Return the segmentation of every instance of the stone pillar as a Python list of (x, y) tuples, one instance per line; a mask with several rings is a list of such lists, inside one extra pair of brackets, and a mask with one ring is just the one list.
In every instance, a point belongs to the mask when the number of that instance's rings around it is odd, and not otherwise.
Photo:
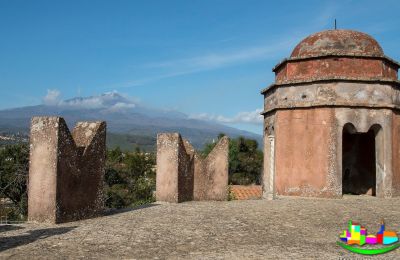
[(193, 199), (193, 173), (190, 169), (192, 165), (192, 158), (187, 153), (180, 134), (176, 133), (161, 133), (157, 135), (157, 163), (156, 186), (156, 200), (161, 201), (177, 203)]
[(264, 135), (264, 159), (263, 174), (262, 181), (263, 191), (262, 198), (267, 199), (271, 200), (275, 198), (275, 137), (272, 135)]
[(229, 139), (226, 137), (221, 138), (209, 155), (205, 158), (198, 154), (187, 140), (182, 139), (179, 133), (164, 133), (158, 134), (157, 141), (157, 162), (156, 195), (157, 201), (176, 202), (174, 203), (191, 200), (227, 200), (228, 194), (228, 161)]
[(106, 122), (78, 122), (71, 135), (63, 118), (57, 117), (34, 117), (31, 121), (29, 178), (28, 193), (28, 217), (30, 221), (58, 223), (83, 219), (97, 215), (103, 210), (103, 181), (105, 168), (106, 146)]
[(269, 167), (268, 171), (269, 179), (268, 186), (269, 184), (267, 195), (266, 193), (266, 198), (270, 200), (275, 199), (275, 152), (275, 140), (274, 136), (270, 135), (271, 136), (268, 136), (267, 140), (269, 143), (270, 150), (269, 155)]

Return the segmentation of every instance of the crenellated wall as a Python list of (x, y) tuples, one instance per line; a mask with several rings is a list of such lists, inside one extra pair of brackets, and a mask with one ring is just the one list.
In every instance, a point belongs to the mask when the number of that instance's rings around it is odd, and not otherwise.
[(103, 180), (105, 168), (106, 146), (106, 122), (78, 122), (71, 134), (63, 118), (59, 117), (33, 117), (31, 121), (29, 182), (28, 189), (28, 219), (32, 221), (58, 223), (87, 218), (99, 214), (103, 208)]
[(192, 200), (227, 200), (228, 178), (228, 159), (229, 139), (226, 137), (221, 138), (217, 144), (207, 157), (203, 158), (197, 153), (189, 142), (181, 138), (180, 134), (176, 133), (162, 133), (157, 135), (157, 165), (156, 188), (156, 195), (157, 201), (175, 202), (176, 203)]

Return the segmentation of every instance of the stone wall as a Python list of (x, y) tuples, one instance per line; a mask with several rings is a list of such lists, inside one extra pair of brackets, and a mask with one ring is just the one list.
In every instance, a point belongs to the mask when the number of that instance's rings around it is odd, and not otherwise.
[(228, 158), (229, 140), (226, 136), (220, 140), (215, 147), (206, 158), (202, 158), (194, 149), (188, 141), (181, 138), (180, 134), (176, 133), (162, 133), (157, 135), (157, 165), (156, 188), (156, 195), (157, 201), (175, 202), (175, 203), (192, 200), (227, 200), (228, 178)]
[(397, 80), (397, 66), (379, 58), (371, 59), (351, 57), (336, 57), (328, 56), (326, 57), (320, 57), (316, 59), (305, 59), (292, 60), (280, 68), (276, 73), (276, 83), (282, 83), (287, 81), (304, 80), (309, 80), (313, 78), (319, 78), (317, 79), (339, 77), (358, 78), (362, 77), (375, 79), (380, 78)]
[(177, 133), (164, 133), (162, 134), (158, 134), (157, 139), (157, 163), (156, 186), (156, 197), (157, 201), (178, 202), (188, 201), (193, 199), (193, 181), (194, 177), (193, 170), (193, 158), (187, 153), (181, 136)]
[(391, 143), (392, 147), (392, 168), (393, 172), (392, 189), (392, 195), (395, 196), (400, 196), (400, 112), (396, 110), (393, 114), (392, 133), (392, 137), (395, 141)]
[(31, 123), (30, 152), (29, 183), (28, 188), (28, 219), (32, 221), (58, 223), (76, 220), (91, 217), (100, 213), (103, 208), (103, 180), (105, 168), (106, 146), (106, 122), (78, 122), (71, 134), (63, 118), (57, 117), (33, 117)]
[(275, 187), (277, 195), (291, 195), (302, 196), (325, 197), (333, 197), (340, 196), (330, 181), (332, 170), (332, 150), (335, 139), (331, 137), (334, 131), (334, 110), (329, 108), (311, 109), (279, 110), (276, 115), (275, 130)]
[[(397, 113), (390, 109), (323, 107), (319, 108), (303, 108), (279, 110), (272, 114), (267, 114), (264, 121), (265, 126), (264, 147), (265, 156), (264, 161), (263, 194), (264, 198), (271, 198), (275, 195), (288, 195), (322, 197), (337, 198), (342, 196), (343, 186), (344, 169), (350, 169), (351, 190), (361, 194), (371, 194), (370, 190), (366, 193), (362, 190), (366, 187), (365, 182), (369, 181), (363, 172), (373, 171), (376, 184), (371, 193), (379, 197), (392, 197), (400, 195), (400, 175), (398, 159), (400, 155), (399, 140), (400, 118)], [(352, 143), (367, 133), (371, 135), (371, 147), (366, 143), (359, 144), (354, 147)], [(345, 146), (343, 146), (343, 137), (344, 133), (354, 134), (354, 139), (345, 141)], [(375, 156), (366, 154), (369, 150), (375, 152)], [(350, 153), (349, 147), (357, 150)], [(348, 154), (352, 159), (348, 160)], [(375, 166), (371, 164), (375, 160)]]
[(295, 108), (317, 107), (326, 106), (366, 107), (387, 108), (391, 108), (400, 109), (400, 91), (398, 87), (393, 85), (380, 83), (344, 82), (333, 82), (312, 82), (305, 84), (297, 84), (280, 86), (265, 93), (264, 106), (264, 112), (269, 112), (280, 109)]

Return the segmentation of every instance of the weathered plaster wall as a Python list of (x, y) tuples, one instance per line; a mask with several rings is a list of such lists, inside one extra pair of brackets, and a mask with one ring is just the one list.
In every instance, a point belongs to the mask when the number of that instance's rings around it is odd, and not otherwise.
[[(178, 196), (178, 189), (180, 169), (182, 169), (182, 167), (186, 166), (184, 162), (188, 160), (187, 156), (182, 150), (182, 140), (179, 134), (175, 133), (168, 134), (158, 134), (157, 139), (157, 163), (156, 186), (156, 197), (157, 201), (178, 202), (183, 201), (184, 195)], [(181, 168), (179, 166), (179, 164), (182, 164)]]
[(57, 180), (58, 160), (59, 118), (53, 117), (46, 118), (34, 117), (31, 122), (30, 145), (30, 160), (29, 171), (28, 194), (28, 219), (40, 222), (46, 222), (55, 223), (57, 219)]
[(393, 140), (391, 143), (392, 147), (392, 168), (393, 172), (392, 187), (392, 196), (400, 196), (400, 112), (396, 110), (393, 114), (392, 132), (392, 136)]
[(222, 137), (212, 151), (208, 155), (206, 158), (201, 158), (196, 152), (194, 158), (195, 162), (194, 164), (195, 168), (194, 173), (194, 200), (227, 200), (228, 184), (228, 174), (229, 168), (228, 162), (229, 140), (227, 137)]
[(330, 108), (322, 108), (320, 109), (310, 109), (280, 110), (276, 112), (275, 139), (275, 186), (277, 195), (291, 195), (321, 197), (338, 197), (336, 181), (332, 180), (333, 176), (332, 162), (334, 162), (333, 153), (335, 151), (334, 134), (334, 109)]
[(331, 57), (322, 57), (317, 59), (295, 60), (288, 61), (284, 66), (286, 67), (281, 69), (276, 73), (276, 83), (282, 83), (287, 81), (304, 80), (315, 78), (323, 79), (321, 78), (344, 77), (355, 78), (384, 79), (392, 79), (397, 80), (397, 68), (393, 65), (380, 59), (371, 59), (352, 57)]
[[(265, 198), (274, 193), (269, 187), (273, 187), (276, 195), (291, 195), (321, 197), (340, 197), (342, 193), (342, 177), (343, 161), (342, 146), (343, 130), (346, 125), (352, 128), (351, 133), (367, 133), (370, 129), (374, 133), (375, 143), (376, 197), (390, 197), (398, 195), (400, 173), (397, 166), (400, 153), (398, 147), (399, 139), (399, 131), (395, 134), (395, 129), (400, 128), (400, 117), (393, 114), (392, 109), (356, 108), (327, 107), (325, 108), (301, 108), (276, 111), (275, 118), (269, 116), (265, 118), (265, 125), (270, 126), (272, 121), (275, 127), (275, 165), (274, 169), (275, 187), (271, 184), (269, 174), (264, 174), (263, 188)], [(264, 143), (265, 151), (265, 159), (264, 172), (268, 171), (271, 166), (270, 143)], [(363, 176), (352, 176), (357, 179)]]
[(281, 86), (265, 94), (264, 105), (264, 111), (266, 112), (281, 108), (307, 107), (324, 106), (338, 106), (357, 107), (361, 106), (368, 107), (379, 107), (396, 108), (400, 109), (400, 91), (397, 87), (387, 84), (379, 84), (377, 83), (371, 84), (352, 82), (317, 82), (301, 85), (289, 85)]
[(28, 219), (33, 221), (57, 223), (76, 220), (91, 217), (99, 214), (103, 208), (103, 179), (105, 168), (106, 145), (105, 147), (106, 129), (106, 122), (78, 122), (71, 135), (63, 118), (57, 117), (33, 117), (31, 124), (30, 153), (29, 186), (28, 191)]
[(207, 157), (203, 158), (198, 154), (187, 140), (182, 139), (178, 133), (164, 133), (158, 134), (157, 141), (157, 164), (156, 193), (157, 201), (177, 202), (181, 202), (189, 200), (227, 200), (228, 171), (228, 156), (229, 140), (226, 136), (222, 138)]

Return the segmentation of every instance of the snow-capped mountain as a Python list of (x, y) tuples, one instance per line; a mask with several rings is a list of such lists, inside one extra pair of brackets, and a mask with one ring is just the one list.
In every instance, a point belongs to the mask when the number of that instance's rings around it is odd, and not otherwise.
[(196, 147), (201, 148), (204, 143), (213, 140), (219, 133), (223, 132), (229, 136), (234, 137), (241, 135), (261, 141), (262, 137), (256, 134), (240, 130), (210, 121), (189, 118), (186, 114), (177, 111), (173, 111), (150, 108), (144, 106), (132, 99), (121, 95), (115, 92), (109, 92), (98, 96), (84, 97), (78, 97), (66, 100), (44, 100), (44, 104), (35, 106), (31, 106), (2, 110), (0, 110), (0, 132), (28, 132), (29, 128), (30, 118), (34, 116), (46, 116), (55, 115), (64, 117), (71, 129), (77, 121), (96, 120), (105, 120), (107, 123), (107, 129), (108, 133), (151, 137), (153, 141), (158, 132), (180, 132), (182, 136), (189, 139)]

